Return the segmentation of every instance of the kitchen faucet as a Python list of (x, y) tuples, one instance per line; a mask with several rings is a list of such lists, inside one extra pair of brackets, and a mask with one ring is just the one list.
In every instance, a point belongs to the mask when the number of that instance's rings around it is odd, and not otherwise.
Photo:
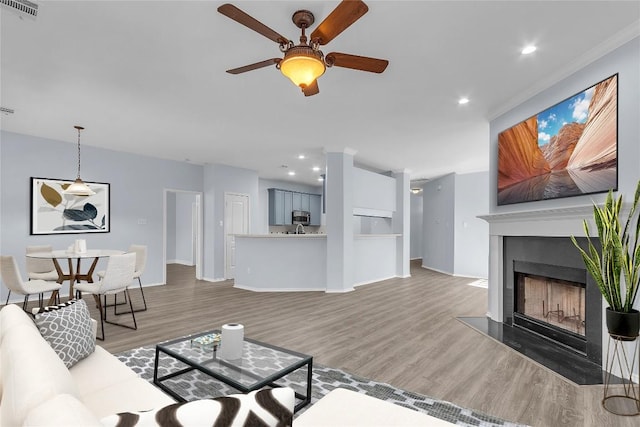
[[(297, 224), (295, 232), (295, 234), (305, 234), (303, 225), (301, 224)], [(302, 233), (299, 232), (299, 228), (302, 228)]]

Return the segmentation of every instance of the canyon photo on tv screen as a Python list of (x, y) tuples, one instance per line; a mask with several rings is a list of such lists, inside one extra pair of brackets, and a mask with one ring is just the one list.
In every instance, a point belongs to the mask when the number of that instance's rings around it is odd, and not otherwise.
[(616, 74), (514, 126), (501, 132), (498, 137), (498, 188), (497, 203), (501, 205), (590, 194), (617, 190), (617, 107), (618, 75)]

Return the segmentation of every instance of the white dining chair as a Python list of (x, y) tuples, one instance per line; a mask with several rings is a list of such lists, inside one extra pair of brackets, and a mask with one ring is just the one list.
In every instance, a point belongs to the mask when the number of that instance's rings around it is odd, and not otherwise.
[[(147, 245), (141, 245), (131, 244), (127, 252), (136, 253), (136, 264), (134, 274), (134, 279), (138, 279), (141, 294), (143, 301), (143, 308), (136, 308), (135, 312), (147, 311), (147, 305), (143, 287), (141, 283), (141, 276), (145, 270), (147, 258)], [(126, 298), (124, 302), (118, 303), (116, 297), (114, 297), (114, 305), (118, 306), (123, 305), (127, 303)], [(103, 271), (98, 272), (98, 277), (103, 277), (105, 272)], [(127, 314), (127, 311), (122, 313), (115, 313), (118, 314)]]
[[(50, 258), (36, 258), (26, 257), (26, 267), (28, 279), (32, 280), (36, 279), (48, 281), (57, 281), (59, 277), (52, 259)], [(26, 247), (26, 254), (37, 253), (51, 253), (53, 249), (51, 245), (34, 245)]]
[(51, 298), (54, 300), (59, 299), (59, 292), (62, 285), (56, 282), (37, 279), (27, 281), (23, 281), (16, 261), (13, 256), (0, 256), (0, 274), (5, 285), (9, 291), (5, 304), (7, 305), (12, 292), (24, 295), (24, 300), (21, 308), (26, 311), (28, 300), (30, 295), (38, 295), (39, 308), (43, 306), (44, 299), (43, 297), (45, 292), (52, 292)]
[[(101, 323), (101, 332), (102, 336), (96, 339), (105, 340), (104, 323), (107, 323), (132, 329), (137, 330), (137, 323), (128, 290), (128, 288), (133, 280), (135, 270), (136, 258), (136, 253), (126, 253), (121, 255), (114, 255), (109, 257), (106, 270), (101, 278), (95, 283), (81, 282), (75, 285), (75, 288), (78, 298), (82, 298), (82, 292), (93, 294), (100, 313)], [(129, 302), (133, 322), (133, 326), (114, 322), (107, 320), (107, 307), (106, 300), (108, 295), (116, 295), (120, 293), (124, 293)]]

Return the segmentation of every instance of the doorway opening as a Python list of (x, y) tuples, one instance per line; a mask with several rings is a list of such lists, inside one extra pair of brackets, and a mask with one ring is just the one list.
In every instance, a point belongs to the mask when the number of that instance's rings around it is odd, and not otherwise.
[(164, 194), (163, 258), (164, 262), (163, 282), (167, 284), (167, 265), (177, 266), (181, 271), (192, 272), (198, 280), (202, 280), (202, 193), (190, 191), (165, 189)]

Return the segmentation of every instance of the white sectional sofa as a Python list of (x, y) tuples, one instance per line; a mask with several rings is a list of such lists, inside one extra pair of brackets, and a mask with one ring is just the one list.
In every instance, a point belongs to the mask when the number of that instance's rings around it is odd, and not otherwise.
[[(35, 426), (100, 426), (118, 423), (114, 414), (126, 412), (142, 414), (140, 424), (147, 422), (154, 423), (153, 415), (157, 411), (144, 412), (174, 404), (174, 400), (143, 379), (115, 357), (99, 346), (87, 357), (68, 368), (39, 332), (31, 317), (14, 304), (0, 309), (0, 426), (7, 427), (24, 425)], [(418, 412), (347, 390), (336, 389), (325, 396), (293, 421), (295, 427), (345, 426), (451, 426), (451, 424)], [(282, 389), (283, 403), (292, 412), (294, 401), (292, 389)], [(185, 425), (212, 425), (211, 419), (192, 417)], [(207, 405), (210, 401), (199, 401)], [(210, 407), (202, 413), (209, 413)]]

